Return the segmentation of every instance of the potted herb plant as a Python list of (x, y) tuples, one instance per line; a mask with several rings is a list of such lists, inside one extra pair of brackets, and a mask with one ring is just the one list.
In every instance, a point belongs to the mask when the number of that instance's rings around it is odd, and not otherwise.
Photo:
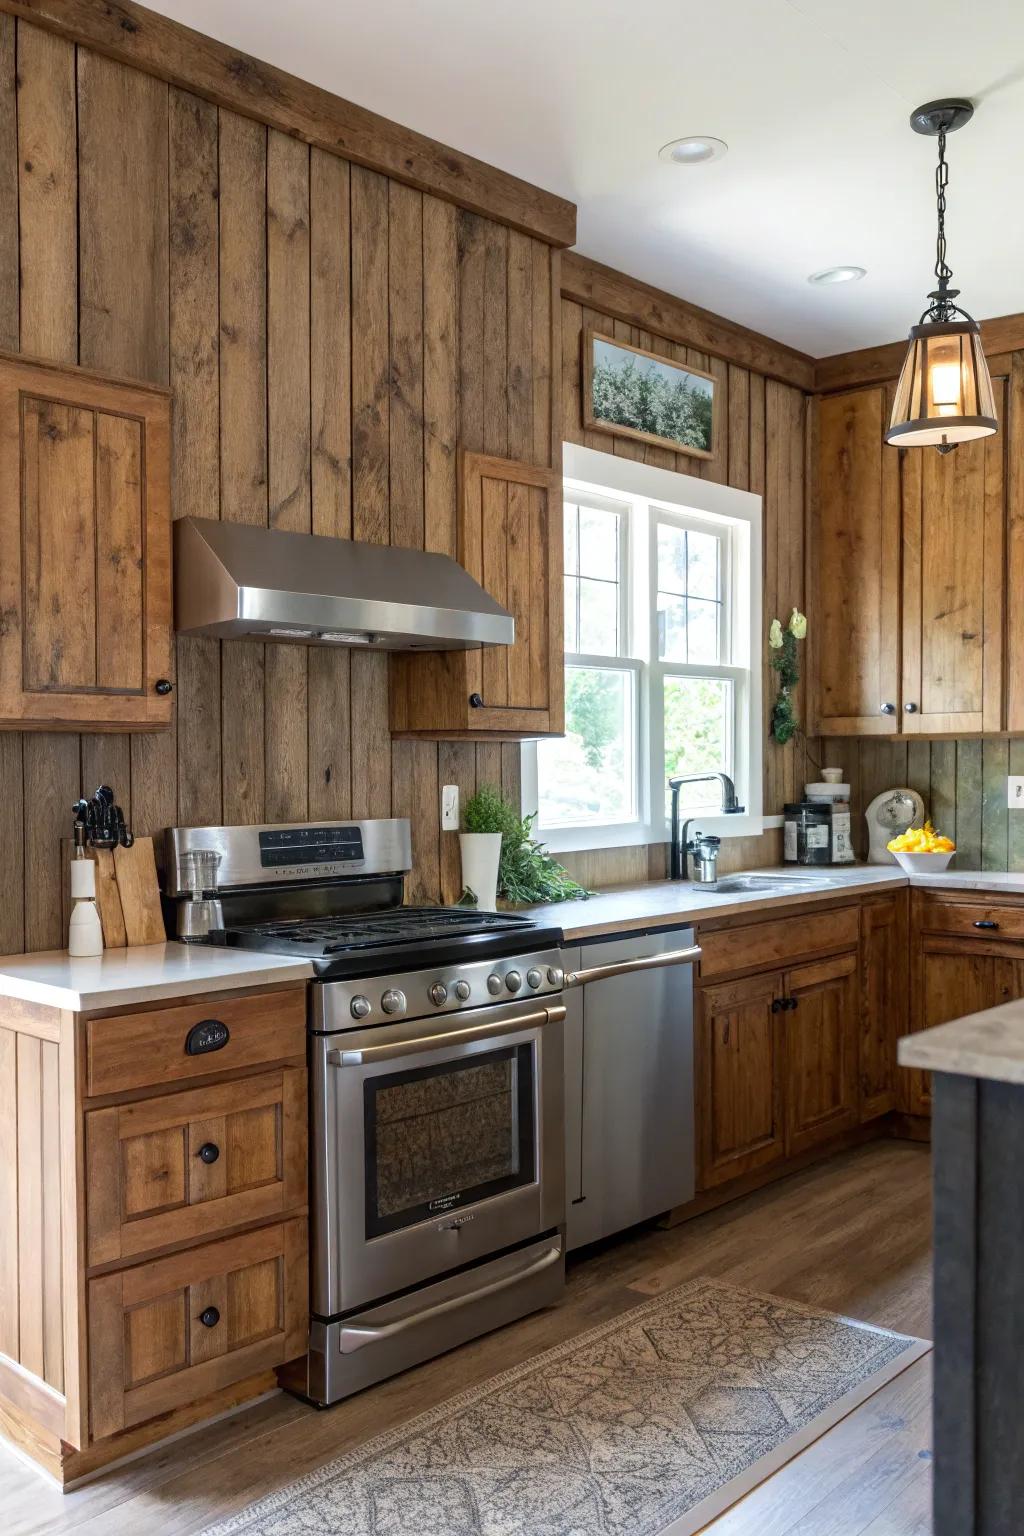
[(468, 800), (463, 813), (464, 831), (459, 835), (462, 854), (463, 901), (485, 909), (494, 909), (498, 895), (513, 904), (545, 903), (587, 897), (590, 893), (577, 883), (531, 834), (537, 813), (523, 818), (494, 786), (484, 785)]

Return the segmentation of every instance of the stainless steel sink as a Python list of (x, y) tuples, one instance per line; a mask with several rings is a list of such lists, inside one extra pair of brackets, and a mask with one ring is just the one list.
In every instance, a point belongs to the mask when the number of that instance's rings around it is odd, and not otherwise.
[(721, 894), (795, 894), (832, 888), (841, 885), (843, 881), (827, 876), (813, 876), (738, 875), (722, 877), (714, 887), (695, 886), (694, 888), (710, 895)]

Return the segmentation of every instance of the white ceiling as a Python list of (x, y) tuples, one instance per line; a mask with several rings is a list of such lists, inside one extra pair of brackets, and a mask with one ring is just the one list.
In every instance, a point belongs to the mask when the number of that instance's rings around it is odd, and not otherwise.
[[(906, 120), (913, 106), (944, 95), (968, 95), (978, 108), (972, 124), (949, 140), (949, 258), (966, 307), (979, 318), (1024, 310), (1024, 185), (1020, 147), (1024, 139), (1024, 4), (1017, 0), (519, 0), (511, 6), (484, 0), (245, 0), (148, 0), (165, 13), (341, 95), (575, 201), (579, 208), (579, 251), (818, 356), (898, 338), (923, 309), (934, 259), (934, 141), (912, 133)], [(664, 142), (691, 133), (725, 138), (731, 151), (720, 161), (684, 168), (658, 162), (657, 151)], [(809, 272), (842, 262), (863, 265), (869, 275), (859, 283), (816, 289), (805, 282)]]

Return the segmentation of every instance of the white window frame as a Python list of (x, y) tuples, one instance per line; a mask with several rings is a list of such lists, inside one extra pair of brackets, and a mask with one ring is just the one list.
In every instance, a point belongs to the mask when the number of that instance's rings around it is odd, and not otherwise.
[[(567, 654), (566, 662), (633, 671), (638, 748), (637, 819), (628, 823), (581, 827), (537, 827), (537, 834), (553, 852), (662, 843), (669, 838), (668, 820), (651, 765), (664, 762), (662, 711), (651, 707), (653, 691), (663, 689), (665, 676), (729, 677), (735, 689), (733, 761), (737, 794), (747, 812), (729, 817), (699, 811), (701, 830), (724, 837), (756, 835), (779, 818), (763, 819), (762, 716), (762, 499), (753, 493), (571, 444), (563, 444), (564, 478), (586, 489), (597, 505), (610, 505), (618, 494), (631, 503), (626, 549), (620, 553), (620, 654), (616, 657)], [(723, 623), (729, 623), (727, 661), (709, 664), (662, 661), (658, 656), (657, 615), (650, 600), (659, 520), (722, 532)], [(537, 743), (531, 740), (522, 747), (522, 810), (528, 815), (538, 809)], [(642, 655), (627, 654), (631, 639)]]

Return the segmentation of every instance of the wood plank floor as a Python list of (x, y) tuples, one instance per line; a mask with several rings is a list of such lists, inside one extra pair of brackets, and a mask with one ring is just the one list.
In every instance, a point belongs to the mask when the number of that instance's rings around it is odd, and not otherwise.
[[(583, 1331), (691, 1277), (705, 1274), (925, 1337), (930, 1329), (930, 1161), (926, 1149), (905, 1142), (878, 1142), (856, 1149), (671, 1231), (645, 1229), (603, 1246), (571, 1266), (565, 1303), (500, 1331), (322, 1413), (281, 1395), (168, 1446), (66, 1496), (5, 1449), (0, 1449), (0, 1502), (5, 1536), (58, 1536), (187, 1536), (309, 1469), (541, 1350)], [(911, 1367), (710, 1526), (713, 1536), (930, 1536), (930, 1372), (927, 1358)]]

